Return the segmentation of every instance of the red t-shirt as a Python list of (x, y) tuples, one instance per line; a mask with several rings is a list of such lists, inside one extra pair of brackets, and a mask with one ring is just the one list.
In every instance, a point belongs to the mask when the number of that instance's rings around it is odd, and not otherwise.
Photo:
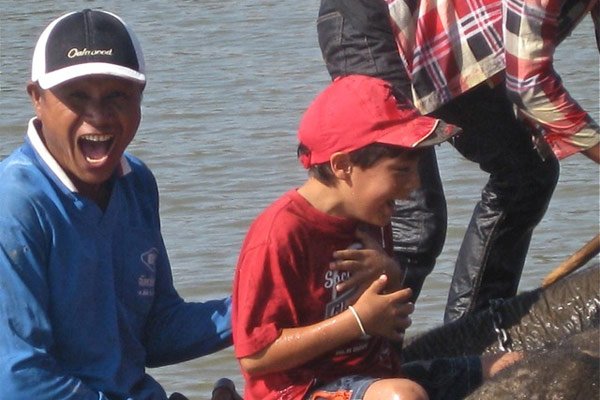
[[(330, 271), (329, 266), (334, 251), (346, 248), (355, 242), (356, 221), (326, 215), (313, 207), (293, 189), (285, 194), (264, 211), (253, 223), (243, 244), (238, 262), (233, 289), (233, 334), (236, 358), (241, 358), (254, 354), (268, 346), (278, 338), (282, 329), (306, 326), (322, 321), (345, 310), (349, 306), (343, 293), (336, 293), (335, 284), (347, 278), (346, 274)], [(351, 374), (364, 374), (383, 377), (398, 374), (399, 363), (388, 341), (379, 336), (355, 341), (299, 367), (282, 372), (265, 375), (255, 379), (245, 375), (246, 383), (244, 395), (245, 400), (286, 399), (301, 399), (315, 380), (327, 381)]]

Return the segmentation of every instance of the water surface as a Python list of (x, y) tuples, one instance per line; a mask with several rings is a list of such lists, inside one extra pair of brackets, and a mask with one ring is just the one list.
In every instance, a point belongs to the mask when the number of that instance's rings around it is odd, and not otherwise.
[[(295, 158), (295, 131), (302, 112), (316, 93), (329, 82), (317, 45), (315, 23), (319, 0), (285, 2), (270, 0), (248, 1), (206, 0), (86, 1), (16, 1), (0, 0), (0, 159), (22, 142), (27, 120), (33, 115), (25, 90), (34, 43), (44, 26), (63, 12), (97, 6), (116, 12), (132, 25), (139, 36), (146, 55), (148, 81), (140, 130), (129, 149), (151, 166), (160, 186), (163, 232), (172, 263), (175, 282), (182, 295), (191, 300), (203, 300), (228, 295), (240, 244), (253, 217), (283, 192), (302, 183), (305, 175)], [(598, 167), (579, 154), (563, 162), (560, 181), (545, 218), (536, 229), (519, 290), (535, 289), (546, 274), (598, 232), (599, 205)], [(458, 246), (486, 178), (477, 166), (463, 159), (450, 145), (439, 146), (439, 161), (448, 201), (449, 225), (446, 246), (433, 273), (428, 278), (414, 314), (414, 331), (423, 330), (440, 323)], [(558, 51), (557, 67), (571, 92), (598, 119), (598, 58), (591, 22), (587, 19)], [(230, 348), (212, 356), (178, 365), (150, 370), (169, 391), (178, 390), (195, 399), (208, 398), (213, 382), (223, 376), (231, 376), (240, 387), (242, 383)]]

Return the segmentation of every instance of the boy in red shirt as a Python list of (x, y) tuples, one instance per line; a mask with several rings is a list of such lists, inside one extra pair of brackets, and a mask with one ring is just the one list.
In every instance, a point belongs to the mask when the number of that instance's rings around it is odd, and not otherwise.
[[(409, 316), (414, 309), (410, 289), (401, 289), (401, 269), (372, 235), (364, 232), (364, 227), (385, 227), (389, 225), (396, 199), (405, 199), (419, 184), (417, 169), (419, 149), (443, 142), (459, 130), (434, 118), (421, 116), (410, 108), (399, 108), (387, 82), (358, 74), (337, 79), (318, 96), (305, 113), (299, 127), (299, 160), (309, 172), (308, 180), (299, 188), (289, 191), (271, 205), (253, 222), (242, 247), (235, 276), (233, 295), (233, 331), (235, 351), (246, 381), (244, 399), (428, 399), (428, 394), (421, 385), (402, 376), (397, 352), (392, 348), (392, 341), (401, 341), (404, 331), (411, 323)], [(481, 376), (481, 368), (474, 375)]]

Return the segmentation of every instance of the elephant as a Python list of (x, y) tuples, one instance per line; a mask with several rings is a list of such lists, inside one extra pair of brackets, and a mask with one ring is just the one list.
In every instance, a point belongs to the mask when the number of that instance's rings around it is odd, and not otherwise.
[(524, 360), (510, 366), (482, 384), (477, 390), (468, 396), (466, 400), (531, 400), (535, 399), (556, 400), (587, 400), (597, 398), (600, 392), (600, 330), (594, 328), (569, 336), (557, 345), (545, 351), (526, 352)]
[[(403, 362), (469, 355), (478, 355), (508, 351), (522, 351), (526, 353), (523, 360), (507, 368), (485, 383), (467, 398), (471, 400), (536, 399), (590, 399), (598, 393), (600, 320), (600, 264), (596, 264), (568, 276), (546, 288), (540, 288), (525, 292), (506, 300), (493, 302), (488, 309), (417, 335), (407, 338), (399, 350), (402, 355)], [(226, 378), (221, 378), (215, 387), (229, 386), (231, 392), (225, 397), (213, 396), (212, 400), (225, 400), (241, 399), (232, 382)], [(570, 368), (569, 374), (564, 372), (565, 368)]]
[(551, 347), (567, 336), (593, 328), (598, 328), (600, 321), (600, 263), (574, 273), (544, 289), (540, 288), (522, 293), (512, 298), (492, 304), (488, 309), (406, 339), (402, 349), (403, 362), (426, 359), (467, 355), (478, 355), (503, 351), (524, 351), (543, 350)]
[(489, 309), (410, 338), (405, 343), (402, 352), (404, 362), (442, 357), (496, 353), (504, 351), (520, 351), (524, 353), (524, 359), (503, 370), (468, 396), (467, 400), (512, 400), (519, 399), (572, 400), (597, 398), (600, 387), (600, 263), (571, 275), (544, 289), (540, 288), (526, 292), (505, 301), (492, 304)]

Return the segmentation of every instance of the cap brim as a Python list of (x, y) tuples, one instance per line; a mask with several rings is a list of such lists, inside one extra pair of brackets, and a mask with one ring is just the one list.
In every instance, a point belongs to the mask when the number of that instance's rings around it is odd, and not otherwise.
[(428, 135), (424, 136), (423, 139), (415, 143), (412, 147), (416, 148), (420, 148), (429, 147), (440, 144), (446, 141), (452, 137), (462, 132), (462, 129), (454, 125), (446, 123), (442, 120), (437, 120), (433, 127)]
[(453, 136), (461, 132), (461, 128), (432, 117), (420, 115), (409, 122), (404, 122), (399, 124), (395, 122), (392, 126), (387, 128), (385, 133), (375, 141), (381, 143), (408, 148), (422, 148), (434, 146), (448, 140)]
[(70, 80), (86, 76), (99, 75), (105, 75), (117, 77), (134, 81), (145, 85), (146, 79), (144, 74), (128, 68), (108, 63), (86, 63), (67, 67), (45, 74), (39, 78), (38, 83), (42, 89), (49, 89), (55, 86)]

